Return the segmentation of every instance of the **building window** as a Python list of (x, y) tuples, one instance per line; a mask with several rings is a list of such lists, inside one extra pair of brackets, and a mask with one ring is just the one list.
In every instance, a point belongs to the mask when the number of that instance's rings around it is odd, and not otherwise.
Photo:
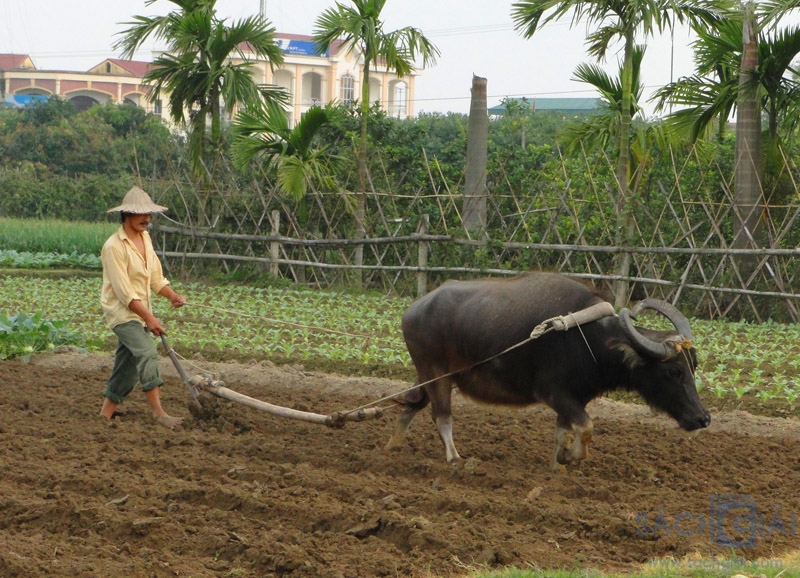
[(322, 77), (318, 74), (311, 74), (311, 101), (312, 106), (320, 106), (322, 102)]
[(323, 104), (322, 99), (322, 76), (319, 74), (311, 72), (303, 75), (302, 80), (302, 105), (307, 106), (320, 106)]
[(349, 74), (346, 74), (341, 77), (341, 91), (340, 98), (341, 102), (344, 106), (349, 107), (355, 99), (354, 90), (355, 81), (353, 76)]
[(106, 65), (106, 73), (111, 73), (111, 64), (107, 62)]
[(393, 111), (395, 116), (399, 118), (405, 118), (407, 115), (407, 88), (405, 83), (399, 82), (394, 86)]
[(153, 111), (156, 116), (160, 117), (162, 114), (162, 101), (159, 99), (154, 101), (154, 109)]

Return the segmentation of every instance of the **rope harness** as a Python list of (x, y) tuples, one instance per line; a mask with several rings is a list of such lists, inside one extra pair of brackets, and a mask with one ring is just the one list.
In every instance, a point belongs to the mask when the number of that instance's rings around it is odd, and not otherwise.
[(607, 302), (601, 302), (577, 312), (550, 318), (542, 322), (535, 327), (527, 338), (505, 349), (500, 352), (471, 365), (414, 385), (399, 392), (354, 409), (353, 412), (361, 410), (386, 401), (394, 399), (409, 392), (432, 383), (440, 379), (447, 378), (472, 369), (504, 355), (530, 342), (543, 336), (552, 331), (566, 331), (574, 327), (578, 328), (595, 362), (597, 361), (580, 326), (609, 316), (616, 316), (613, 306)]

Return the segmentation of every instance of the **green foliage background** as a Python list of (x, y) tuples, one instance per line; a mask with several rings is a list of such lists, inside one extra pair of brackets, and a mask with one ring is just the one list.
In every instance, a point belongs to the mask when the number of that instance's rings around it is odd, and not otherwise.
[[(318, 142), (343, 159), (334, 175), (335, 185), (293, 202), (264, 193), (274, 188), (275, 174), (259, 161), (239, 172), (227, 161), (229, 133), (211, 182), (195, 179), (187, 169), (185, 143), (154, 117), (131, 105), (98, 106), (78, 114), (69, 104), (56, 99), (20, 111), (0, 109), (0, 216), (112, 223), (115, 219), (106, 213), (134, 183), (144, 187), (156, 201), (171, 208), (167, 217), (204, 226), (213, 220), (215, 233), (251, 233), (258, 216), (277, 209), (290, 235), (308, 238), (352, 238), (355, 228), (352, 191), (358, 189), (355, 156), (358, 116), (355, 110), (333, 106), (332, 121), (322, 129)], [(504, 250), (500, 242), (583, 244), (612, 247), (615, 243), (615, 150), (572, 148), (567, 155), (559, 142), (566, 129), (582, 119), (554, 112), (511, 108), (509, 114), (490, 120), (487, 183), (490, 193), (487, 244), (478, 248), (450, 244), (433, 246), (429, 262), (431, 266), (518, 270), (560, 268), (561, 251)], [(368, 236), (412, 235), (423, 213), (430, 216), (430, 234), (464, 236), (459, 212), (463, 187), (468, 117), (457, 114), (424, 114), (412, 119), (393, 119), (376, 108), (371, 114), (369, 168), (375, 195), (370, 195), (367, 206)], [(727, 132), (693, 146), (662, 139), (659, 124), (640, 121), (634, 126), (638, 170), (636, 220), (642, 239), (654, 246), (685, 243), (684, 223), (669, 215), (668, 198), (683, 200), (694, 238), (718, 240), (717, 229), (729, 239), (734, 228), (730, 211), (714, 223), (696, 201), (725, 202), (732, 185), (734, 140)], [(593, 256), (595, 271), (580, 258), (570, 261), (571, 273), (611, 272), (613, 252)], [(204, 263), (201, 274), (219, 279), (228, 274), (224, 264)], [(774, 222), (786, 222), (794, 208), (789, 204), (770, 209)], [(794, 228), (781, 237), (782, 248), (800, 245), (800, 229)], [(259, 267), (237, 266), (238, 280), (259, 278)], [(240, 255), (251, 243), (232, 240), (223, 252)], [(787, 162), (784, 180), (800, 183), (796, 165)], [(401, 256), (387, 251), (383, 265), (403, 265)], [(342, 254), (330, 250), (325, 258), (331, 263), (343, 263)], [(305, 260), (300, 248), (288, 248), (287, 257)], [(680, 271), (689, 261), (676, 256), (671, 267)], [(790, 142), (786, 149), (787, 159), (798, 153)], [(444, 277), (433, 274), (429, 283), (438, 284)]]
[(156, 118), (134, 105), (97, 106), (78, 114), (72, 104), (53, 97), (46, 102), (20, 110), (0, 108), (0, 216), (91, 221), (111, 220), (106, 210), (118, 203), (122, 195), (143, 176), (151, 178), (166, 178), (172, 166), (180, 164), (182, 143)]

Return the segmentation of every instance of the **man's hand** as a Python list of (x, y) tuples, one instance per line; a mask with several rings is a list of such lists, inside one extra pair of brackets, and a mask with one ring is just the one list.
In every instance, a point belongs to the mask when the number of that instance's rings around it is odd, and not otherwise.
[(167, 336), (166, 332), (161, 325), (159, 320), (155, 316), (150, 316), (150, 318), (146, 321), (146, 325), (148, 329), (154, 336), (159, 337), (162, 335)]
[(162, 289), (158, 294), (168, 299), (171, 303), (174, 308), (179, 308), (186, 304), (186, 299), (180, 294), (174, 291), (169, 285), (165, 285)]
[(147, 328), (154, 336), (159, 337), (166, 334), (160, 322), (144, 305), (141, 300), (135, 299), (129, 305), (129, 309), (138, 315), (144, 322)]
[(174, 308), (179, 308), (186, 304), (186, 299), (181, 295), (175, 292), (168, 298)]

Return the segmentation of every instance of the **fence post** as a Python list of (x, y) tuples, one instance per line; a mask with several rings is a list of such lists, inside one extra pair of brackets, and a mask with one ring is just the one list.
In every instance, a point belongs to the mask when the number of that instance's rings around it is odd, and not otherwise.
[[(279, 277), (279, 272), (278, 261), (280, 254), (280, 244), (277, 240), (270, 243), (270, 252), (271, 256), (270, 265), (270, 275), (274, 277)], [(280, 233), (280, 212), (277, 210), (273, 210), (271, 214), (271, 235), (277, 237)]]
[[(424, 269), (428, 264), (429, 241), (420, 240), (418, 243), (418, 265), (419, 269), (416, 274), (417, 278), (417, 297), (423, 297), (427, 292), (427, 281), (428, 283), (427, 273)], [(417, 230), (417, 234), (421, 236), (428, 234), (429, 218), (429, 214), (422, 214), (420, 220)]]

